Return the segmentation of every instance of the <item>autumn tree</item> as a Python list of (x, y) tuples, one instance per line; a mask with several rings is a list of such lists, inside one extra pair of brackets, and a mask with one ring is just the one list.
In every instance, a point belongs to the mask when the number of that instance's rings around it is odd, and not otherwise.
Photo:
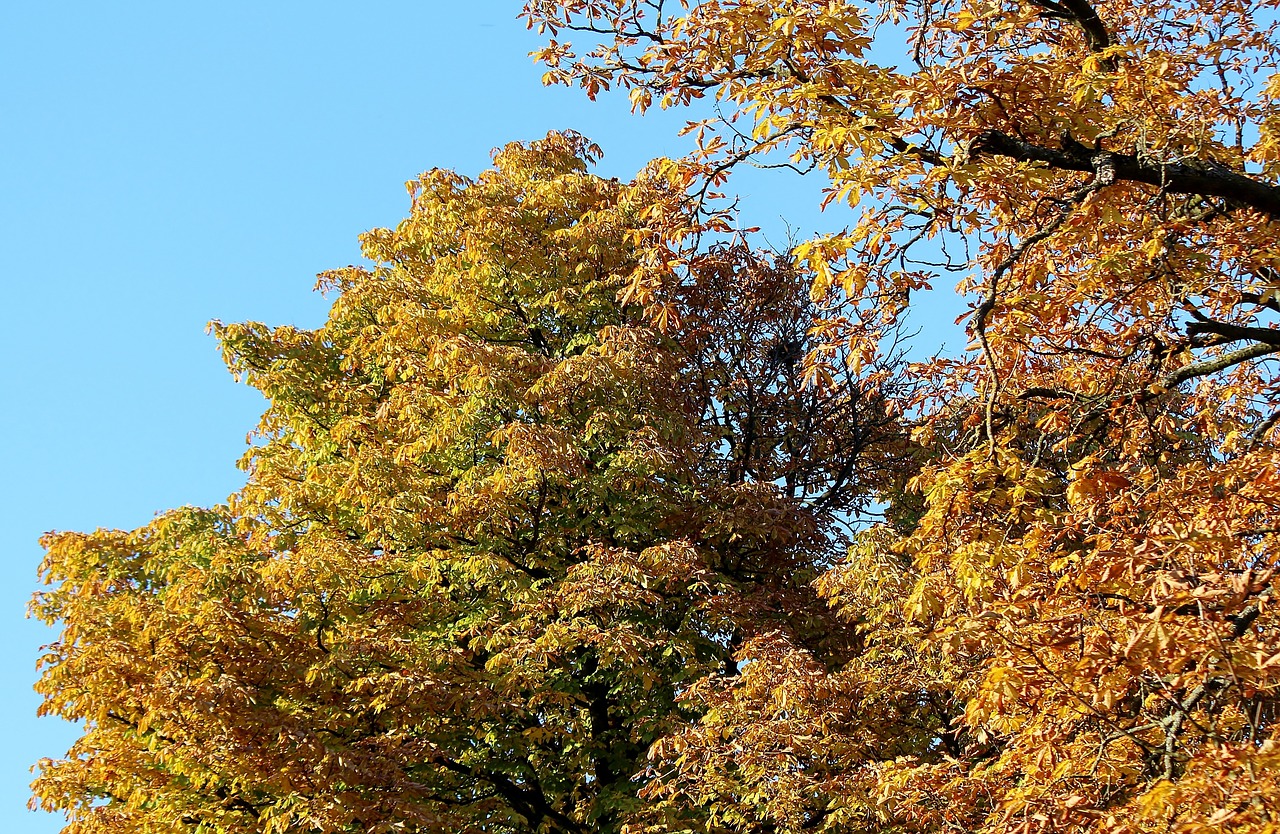
[[(40, 806), (69, 814), (68, 832), (615, 831), (637, 813), (649, 747), (692, 724), (703, 707), (682, 697), (707, 675), (736, 675), (735, 653), (761, 634), (779, 632), (820, 658), (847, 659), (852, 647), (810, 582), (842, 553), (839, 530), (897, 475), (899, 438), (885, 366), (848, 370), (819, 391), (802, 380), (814, 323), (831, 312), (809, 300), (810, 275), (786, 256), (752, 250), (715, 216), (693, 213), (675, 167), (659, 163), (628, 184), (589, 173), (598, 150), (573, 133), (496, 151), (493, 169), (474, 179), (437, 169), (410, 183), (411, 213), (398, 227), (366, 233), (362, 247), (373, 268), (347, 267), (321, 277), (335, 297), (327, 324), (318, 329), (214, 324), (230, 366), (270, 401), (244, 463), (248, 483), (221, 507), (174, 509), (139, 530), (50, 534), (35, 613), (63, 629), (41, 662), (44, 712), (83, 722), (84, 734), (64, 759), (43, 761), (34, 788)], [(705, 245), (678, 263), (652, 257), (667, 241), (697, 234)], [(660, 813), (673, 829), (706, 827), (704, 808), (671, 806)]]
[[(714, 98), (721, 117), (690, 123), (699, 151), (681, 167), (689, 193), (722, 183), (744, 162), (786, 163), (827, 176), (835, 232), (801, 244), (794, 255), (814, 271), (813, 297), (857, 312), (823, 323), (822, 339), (853, 357), (874, 352), (885, 331), (940, 278), (970, 298), (968, 350), (915, 367), (922, 388), (905, 407), (928, 459), (889, 523), (870, 527), (817, 586), (863, 641), (854, 659), (836, 669), (784, 634), (766, 634), (742, 649), (742, 676), (711, 675), (687, 696), (705, 711), (697, 726), (657, 744), (647, 793), (658, 832), (664, 808), (705, 807), (711, 831), (945, 831), (1280, 831), (1280, 624), (1273, 610), (1280, 542), (1277, 217), (1280, 213), (1280, 85), (1275, 2), (1246, 0), (895, 0), (882, 4), (811, 0), (538, 0), (525, 7), (528, 23), (546, 33), (547, 81), (580, 85), (591, 95), (622, 87), (638, 110)], [(833, 365), (818, 351), (807, 362), (819, 386)]]

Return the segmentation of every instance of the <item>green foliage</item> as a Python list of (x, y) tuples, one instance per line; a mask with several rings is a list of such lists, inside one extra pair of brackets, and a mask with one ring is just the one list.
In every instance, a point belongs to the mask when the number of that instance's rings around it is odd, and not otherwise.
[[(794, 359), (779, 362), (779, 339), (805, 339), (808, 306), (794, 303), (781, 323), (770, 305), (805, 282), (790, 266), (739, 247), (716, 247), (678, 277), (651, 285), (668, 326), (618, 298), (644, 265), (636, 252), (649, 206), (677, 198), (654, 171), (624, 185), (587, 172), (596, 150), (574, 134), (553, 134), (541, 142), (504, 147), (476, 180), (434, 170), (409, 185), (413, 211), (403, 223), (362, 238), (372, 269), (350, 267), (321, 277), (337, 295), (328, 322), (316, 331), (216, 324), (230, 367), (271, 400), (245, 464), (249, 481), (224, 507), (173, 511), (137, 532), (50, 535), (37, 614), (66, 629), (43, 660), (45, 711), (85, 721), (85, 733), (65, 760), (43, 762), (35, 790), (43, 807), (69, 810), (74, 831), (612, 831), (635, 812), (649, 747), (696, 718), (698, 706), (681, 698), (706, 676), (734, 669), (733, 650), (754, 635), (780, 628), (819, 642), (828, 616), (807, 583), (830, 552), (832, 518), (867, 499), (859, 455), (892, 440), (893, 422), (855, 388), (830, 398), (816, 423)], [(856, 409), (877, 420), (841, 418)]]

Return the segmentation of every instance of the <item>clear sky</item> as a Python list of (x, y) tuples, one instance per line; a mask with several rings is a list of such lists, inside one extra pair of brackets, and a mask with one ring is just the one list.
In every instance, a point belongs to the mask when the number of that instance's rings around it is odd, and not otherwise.
[[(5, 256), (0, 338), (4, 480), (0, 481), (0, 635), (0, 710), (7, 724), (0, 750), (0, 823), (9, 834), (57, 831), (61, 818), (25, 812), (32, 763), (65, 752), (75, 728), (35, 716), (34, 662), (51, 633), (24, 617), (41, 554), (36, 540), (46, 530), (138, 527), (166, 507), (219, 502), (242, 482), (235, 462), (264, 403), (254, 391), (233, 384), (204, 328), (210, 318), (316, 325), (328, 303), (311, 289), (316, 272), (358, 260), (357, 233), (396, 222), (408, 208), (403, 182), (430, 166), (478, 173), (495, 145), (575, 128), (604, 146), (603, 173), (627, 179), (649, 158), (688, 149), (675, 135), (687, 113), (632, 117), (622, 96), (590, 103), (577, 91), (543, 88), (527, 53), (539, 43), (516, 19), (518, 0), (327, 3), (125, 3), (8, 3), (0, 13), (0, 242)], [(776, 174), (736, 181), (749, 221), (779, 231), (783, 214), (799, 235), (846, 222), (847, 217), (818, 217), (815, 184)]]

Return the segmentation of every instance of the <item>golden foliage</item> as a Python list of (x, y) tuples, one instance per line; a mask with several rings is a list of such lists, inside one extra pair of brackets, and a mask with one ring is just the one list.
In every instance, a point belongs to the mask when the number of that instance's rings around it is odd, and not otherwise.
[[(496, 151), (493, 169), (474, 179), (435, 170), (409, 184), (412, 212), (396, 228), (371, 231), (362, 240), (373, 269), (350, 267), (321, 277), (337, 293), (328, 322), (317, 330), (214, 324), (230, 366), (271, 401), (244, 464), (248, 483), (222, 507), (173, 510), (139, 531), (50, 534), (35, 613), (64, 630), (42, 659), (44, 712), (83, 722), (84, 734), (64, 759), (43, 761), (34, 788), (40, 806), (69, 813), (69, 832), (615, 831), (637, 806), (636, 783), (650, 745), (689, 723), (698, 708), (678, 698), (705, 676), (731, 666), (733, 649), (758, 632), (780, 628), (816, 646), (828, 641), (830, 614), (807, 583), (832, 553), (832, 519), (866, 504), (872, 484), (893, 469), (884, 455), (901, 440), (881, 398), (849, 376), (843, 393), (818, 395), (799, 382), (814, 310), (802, 289), (809, 279), (784, 261), (729, 244), (690, 254), (683, 269), (654, 272), (642, 248), (664, 228), (699, 226), (658, 166), (627, 184), (588, 173), (596, 149), (572, 133)], [(639, 287), (650, 308), (618, 300)]]
[[(848, 557), (817, 584), (863, 642), (855, 658), (834, 668), (776, 636), (743, 648), (744, 674), (701, 686), (702, 721), (656, 748), (649, 794), (662, 807), (706, 806), (716, 827), (738, 831), (1243, 831), (1280, 831), (1280, 772), (1277, 767), (1280, 631), (1272, 611), (1280, 542), (1276, 273), (1278, 188), (1276, 3), (1247, 0), (1025, 0), (896, 0), (886, 4), (777, 0), (562, 0), (527, 4), (527, 22), (553, 38), (539, 54), (550, 82), (628, 89), (637, 110), (715, 97), (725, 118), (690, 124), (700, 149), (681, 169), (692, 189), (753, 158), (816, 168), (830, 177), (828, 203), (856, 208), (850, 228), (800, 245), (794, 255), (815, 273), (814, 297), (838, 298), (858, 315), (831, 321), (823, 335), (851, 356), (871, 353), (940, 271), (954, 270), (971, 301), (969, 350), (914, 367), (920, 385), (902, 410), (915, 418), (923, 470), (891, 499), (890, 523), (863, 531)], [(562, 35), (584, 33), (593, 46), (578, 54)]]

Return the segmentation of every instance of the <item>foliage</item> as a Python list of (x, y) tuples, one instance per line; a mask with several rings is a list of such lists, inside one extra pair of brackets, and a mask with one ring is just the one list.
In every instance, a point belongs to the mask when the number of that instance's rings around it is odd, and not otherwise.
[[(691, 724), (702, 707), (680, 697), (708, 675), (735, 670), (734, 652), (759, 635), (778, 632), (822, 658), (848, 656), (846, 636), (810, 583), (838, 554), (839, 526), (897, 473), (903, 440), (886, 398), (852, 371), (822, 393), (801, 383), (816, 308), (805, 292), (812, 277), (789, 262), (723, 238), (672, 271), (651, 257), (655, 240), (719, 229), (690, 213), (669, 165), (657, 164), (629, 184), (590, 174), (597, 150), (574, 134), (496, 151), (493, 169), (474, 179), (437, 169), (409, 184), (412, 212), (400, 225), (363, 236), (371, 268), (347, 267), (321, 277), (336, 295), (328, 322), (317, 330), (214, 324), (230, 366), (271, 403), (244, 464), (248, 483), (222, 507), (175, 509), (140, 530), (50, 534), (35, 613), (63, 630), (42, 660), (44, 711), (83, 722), (84, 734), (64, 759), (43, 761), (34, 789), (40, 806), (69, 812), (69, 832), (614, 831), (639, 808), (637, 781), (651, 744)], [(674, 827), (703, 826), (702, 809), (664, 810)], [(642, 287), (646, 306), (618, 297), (629, 284)]]
[[(498, 152), (493, 170), (474, 180), (435, 170), (411, 185), (411, 217), (363, 239), (374, 269), (346, 268), (323, 279), (338, 295), (328, 324), (314, 332), (254, 325), (217, 326), (231, 365), (271, 399), (243, 488), (223, 507), (174, 511), (139, 531), (51, 535), (37, 614), (65, 629), (44, 660), (46, 711), (85, 721), (85, 735), (65, 760), (45, 762), (35, 790), (45, 807), (71, 809), (74, 832), (378, 830), (713, 832), (1280, 832), (1280, 629), (1273, 608), (1280, 564), (1280, 250), (1280, 81), (1275, 0), (896, 0), (877, 6), (819, 0), (529, 0), (525, 20), (547, 34), (547, 81), (581, 85), (590, 96), (621, 86), (639, 111), (714, 98), (721, 116), (689, 124), (698, 150), (681, 162), (657, 161), (629, 184), (590, 175), (595, 149), (571, 133)], [(853, 209), (848, 227), (778, 254), (753, 250), (713, 200), (738, 166), (756, 161), (828, 176), (828, 206)], [(904, 367), (892, 357), (907, 316), (946, 275), (971, 299), (967, 350)]]
[[(893, 523), (871, 527), (817, 586), (864, 642), (856, 656), (836, 670), (790, 639), (767, 634), (741, 651), (753, 660), (738, 677), (712, 675), (689, 696), (706, 710), (698, 723), (654, 747), (653, 830), (665, 808), (704, 806), (715, 831), (1280, 831), (1280, 630), (1273, 611), (1280, 532), (1277, 353), (1280, 82), (1275, 2), (1246, 0), (1023, 0), (895, 0), (881, 6), (811, 0), (540, 0), (526, 6), (528, 22), (553, 36), (541, 54), (551, 82), (580, 83), (589, 95), (622, 86), (638, 110), (714, 96), (725, 119), (691, 123), (700, 151), (681, 168), (691, 190), (722, 182), (737, 164), (758, 159), (815, 168), (830, 177), (829, 203), (857, 208), (851, 227), (796, 248), (815, 274), (814, 297), (850, 306), (858, 315), (824, 325), (824, 338), (858, 356), (870, 351), (936, 276), (953, 271), (972, 301), (967, 352), (914, 367), (923, 386), (907, 406), (929, 455)], [(565, 29), (593, 41), (582, 55), (557, 36)], [(816, 381), (828, 366), (819, 352), (808, 363)]]

